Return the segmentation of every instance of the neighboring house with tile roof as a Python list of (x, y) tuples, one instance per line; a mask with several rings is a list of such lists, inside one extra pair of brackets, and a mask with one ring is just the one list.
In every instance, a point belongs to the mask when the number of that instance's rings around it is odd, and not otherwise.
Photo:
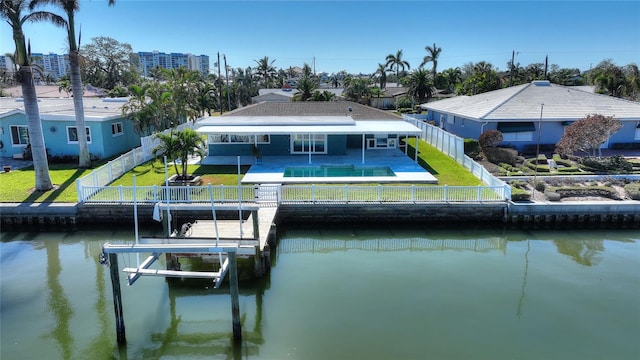
[[(83, 98), (84, 112), (89, 151), (94, 158), (107, 158), (130, 150), (141, 145), (140, 137), (134, 130), (134, 125), (132, 121), (122, 117), (121, 108), (128, 99), (88, 98)], [(77, 156), (78, 152), (78, 134), (75, 124), (75, 112), (72, 98), (40, 98), (38, 102), (45, 143), (48, 155), (56, 157)], [(27, 121), (22, 98), (0, 98), (0, 157), (20, 157), (23, 153), (29, 142)]]
[(496, 129), (502, 132), (504, 139), (501, 145), (512, 146), (521, 151), (538, 144), (538, 132), (540, 136), (539, 143), (551, 147), (559, 141), (568, 125), (590, 114), (600, 114), (614, 117), (622, 122), (623, 127), (609, 138), (602, 148), (616, 148), (640, 146), (640, 103), (597, 94), (570, 87), (553, 84), (547, 81), (534, 81), (530, 83), (470, 96), (458, 96), (453, 98), (421, 104), (422, 108), (427, 110), (426, 121), (433, 121), (442, 128), (461, 137), (477, 139), (485, 130)]
[(196, 130), (208, 136), (208, 156), (254, 156), (254, 144), (263, 156), (277, 156), (305, 154), (345, 155), (349, 149), (362, 149), (363, 158), (366, 151), (379, 149), (398, 148), (400, 137), (420, 135), (421, 130), (398, 116), (381, 110), (347, 101), (334, 101), (330, 102), (264, 102), (237, 109), (219, 117), (208, 117), (200, 119), (196, 122)]

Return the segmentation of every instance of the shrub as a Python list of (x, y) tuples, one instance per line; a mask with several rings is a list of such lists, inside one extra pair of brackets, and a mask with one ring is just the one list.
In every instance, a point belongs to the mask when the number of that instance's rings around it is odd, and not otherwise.
[(535, 186), (535, 188), (537, 191), (544, 192), (545, 188), (546, 190), (546, 185), (544, 181), (536, 181)]
[(599, 158), (589, 157), (581, 159), (580, 164), (581, 167), (588, 171), (594, 172), (607, 173), (627, 173), (633, 171), (633, 165), (622, 156), (620, 155), (610, 156), (612, 157)]
[(580, 171), (581, 170), (577, 167), (573, 166), (566, 166), (562, 167), (558, 167), (557, 170), (558, 172), (563, 173), (579, 173)]
[(515, 165), (517, 161), (517, 151), (513, 149), (505, 148), (500, 148), (491, 147), (487, 148), (483, 148), (483, 152), (488, 161), (492, 163), (497, 164), (506, 163), (511, 165)]
[(640, 200), (640, 182), (633, 182), (635, 183), (630, 183), (625, 185), (624, 188), (627, 194), (631, 199), (636, 200)]
[(537, 165), (532, 162), (535, 160), (528, 159), (524, 161), (524, 165), (532, 170), (539, 172), (545, 173), (549, 173), (550, 169), (548, 165)]
[(480, 145), (483, 149), (497, 146), (503, 140), (503, 136), (501, 132), (497, 130), (490, 129), (485, 131), (480, 135), (478, 140)]
[(528, 191), (518, 188), (512, 186), (511, 190), (511, 197), (512, 201), (518, 202), (519, 201), (530, 201), (531, 197), (531, 195)]
[(559, 193), (552, 191), (545, 191), (544, 194), (546, 198), (550, 201), (560, 201), (562, 197)]
[(478, 141), (474, 139), (464, 139), (464, 153), (468, 156), (472, 158), (476, 158), (481, 152), (481, 148)]
[(567, 186), (569, 187), (550, 188), (545, 192), (545, 196), (549, 192), (554, 192), (558, 194), (561, 198), (568, 197), (591, 196), (597, 196), (606, 197), (612, 199), (619, 200), (618, 194), (616, 190), (610, 187), (600, 186), (586, 186), (582, 187), (578, 186)]

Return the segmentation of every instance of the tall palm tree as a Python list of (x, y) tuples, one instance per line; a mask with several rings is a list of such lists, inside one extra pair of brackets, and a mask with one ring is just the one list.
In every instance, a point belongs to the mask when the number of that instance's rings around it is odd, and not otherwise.
[[(50, 19), (54, 25), (65, 28), (67, 33), (69, 48), (69, 59), (70, 69), (69, 74), (74, 104), (74, 109), (76, 121), (76, 128), (79, 135), (78, 137), (79, 153), (79, 168), (87, 168), (91, 166), (90, 155), (86, 136), (84, 136), (85, 122), (84, 115), (82, 82), (79, 61), (79, 46), (80, 38), (76, 43), (75, 26), (75, 14), (80, 8), (80, 0), (31, 0), (29, 7), (33, 9), (38, 6), (51, 5), (62, 9), (65, 13), (67, 17), (66, 21), (60, 21), (55, 18)], [(115, 4), (115, 0), (109, 0), (108, 3), (111, 6)]]
[(407, 61), (402, 59), (402, 50), (398, 50), (395, 55), (391, 54), (387, 55), (385, 67), (387, 65), (392, 72), (395, 67), (396, 77), (396, 81), (399, 85), (400, 79), (399, 75), (400, 71), (404, 71), (405, 67), (410, 70), (410, 65)]
[(268, 56), (264, 56), (261, 60), (254, 60), (258, 65), (255, 70), (260, 74), (263, 80), (265, 88), (270, 88), (271, 83), (273, 78), (277, 72), (273, 64), (276, 60), (275, 59), (270, 61), (269, 60)]
[(437, 60), (442, 50), (439, 46), (438, 48), (434, 42), (433, 47), (429, 46), (426, 46), (425, 49), (428, 53), (428, 55), (424, 56), (423, 61), (420, 66), (420, 67), (424, 66), (427, 62), (432, 62), (433, 66), (432, 67), (432, 75), (434, 80), (436, 78), (437, 70)]
[(21, 84), (28, 128), (28, 133), (35, 173), (35, 191), (46, 191), (52, 189), (53, 187), (49, 172), (41, 120), (40, 119), (39, 110), (33, 77), (33, 70), (22, 27), (25, 22), (42, 20), (48, 16), (42, 12), (34, 12), (24, 15), (23, 11), (27, 10), (27, 5), (24, 0), (2, 0), (0, 3), (0, 17), (7, 20), (12, 29), (13, 38), (16, 48), (15, 64), (19, 67), (17, 75), (18, 82)]
[(378, 64), (378, 67), (374, 75), (378, 75), (379, 84), (380, 84), (379, 88), (381, 89), (385, 89), (386, 88), (387, 78), (387, 69), (385, 64)]
[(457, 68), (450, 68), (445, 70), (441, 73), (444, 77), (446, 80), (447, 88), (446, 90), (450, 93), (452, 93), (455, 89), (456, 85), (461, 82), (462, 78), (462, 73), (459, 67), (455, 67)]
[(422, 68), (417, 68), (411, 75), (409, 79), (409, 86), (408, 93), (417, 103), (422, 103), (426, 100), (430, 99), (433, 95), (433, 84), (430, 78), (429, 74), (426, 70)]
[(312, 79), (308, 77), (304, 77), (298, 82), (298, 86), (297, 88), (298, 92), (293, 96), (292, 101), (306, 101), (310, 99), (313, 95), (314, 90), (318, 89), (317, 83)]

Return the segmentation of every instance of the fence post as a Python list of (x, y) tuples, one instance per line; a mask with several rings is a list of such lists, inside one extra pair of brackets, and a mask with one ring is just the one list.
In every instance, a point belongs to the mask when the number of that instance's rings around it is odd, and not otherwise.
[(84, 201), (83, 187), (82, 187), (80, 179), (77, 179), (76, 182), (77, 191), (78, 199), (78, 203), (83, 203)]
[(413, 183), (411, 186), (411, 200), (414, 204), (416, 202), (415, 197), (415, 186)]
[(221, 195), (220, 198), (221, 202), (225, 203), (225, 193), (224, 186), (222, 183), (220, 186)]
[(446, 202), (448, 202), (448, 185), (445, 184), (444, 187), (444, 199), (442, 199)]
[(312, 192), (311, 197), (312, 203), (316, 204), (315, 203), (315, 184), (312, 184)]
[(378, 184), (378, 200), (379, 202), (383, 201), (381, 199), (381, 184)]
[(121, 184), (119, 187), (119, 198), (120, 202), (123, 202), (123, 187)]
[(477, 194), (477, 200), (478, 202), (482, 202), (482, 198), (481, 194), (482, 190), (482, 186), (480, 185), (478, 185)]
[(278, 184), (276, 190), (277, 188), (276, 198), (277, 196), (277, 204), (280, 205), (282, 200), (282, 184)]
[(348, 203), (348, 185), (345, 185), (344, 188), (344, 199), (345, 203)]

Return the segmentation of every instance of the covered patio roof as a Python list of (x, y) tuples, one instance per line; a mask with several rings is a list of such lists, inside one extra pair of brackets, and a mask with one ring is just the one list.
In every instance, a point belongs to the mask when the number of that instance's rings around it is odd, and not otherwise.
[[(201, 124), (196, 130), (201, 133), (208, 134), (238, 134), (242, 135), (263, 134), (268, 134), (272, 135), (281, 134), (394, 134), (420, 135), (422, 130), (407, 122), (401, 121), (386, 121), (376, 120), (368, 121), (364, 120), (358, 121), (354, 121), (348, 117), (340, 117), (340, 123), (333, 117), (316, 117), (317, 121), (306, 122), (293, 120), (287, 124), (283, 123), (283, 118), (279, 117), (280, 121), (273, 124), (259, 123), (255, 121), (239, 122), (232, 124), (226, 122)], [(351, 121), (344, 121), (349, 118)]]

